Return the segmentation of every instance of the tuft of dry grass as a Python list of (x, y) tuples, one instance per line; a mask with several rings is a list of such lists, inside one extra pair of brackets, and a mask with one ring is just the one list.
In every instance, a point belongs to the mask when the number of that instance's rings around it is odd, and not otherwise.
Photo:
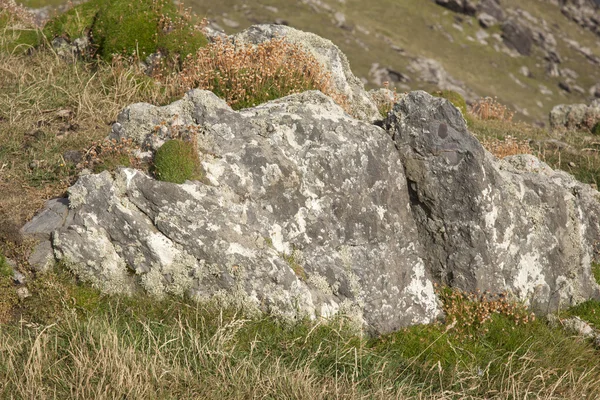
[(479, 99), (475, 104), (471, 105), (470, 112), (471, 114), (482, 120), (498, 120), (510, 122), (514, 116), (514, 112), (510, 111), (506, 106), (500, 103), (494, 98), (488, 97)]
[(232, 108), (239, 109), (254, 106), (267, 101), (307, 90), (319, 90), (333, 98), (339, 104), (347, 110), (348, 106), (346, 97), (335, 91), (331, 83), (331, 75), (325, 71), (315, 58), (297, 45), (289, 43), (283, 39), (273, 39), (257, 45), (236, 45), (227, 40), (219, 40), (199, 50), (196, 55), (187, 59), (180, 74), (181, 84), (184, 89), (200, 88), (212, 91), (219, 96), (225, 99)]
[(476, 291), (475, 293), (469, 293), (456, 289), (445, 287), (443, 288), (438, 288), (437, 293), (443, 304), (443, 309), (447, 319), (456, 325), (456, 331), (466, 339), (474, 339), (471, 333), (474, 329), (481, 333), (487, 333), (490, 329), (485, 325), (491, 321), (494, 315), (499, 315), (507, 317), (510, 321), (516, 325), (525, 324), (535, 321), (535, 315), (531, 312), (523, 305), (511, 299), (507, 292), (496, 293)]
[(164, 88), (142, 73), (137, 66), (117, 58), (110, 64), (102, 62), (86, 63), (74, 59), (64, 60), (50, 49), (43, 47), (29, 54), (0, 52), (0, 191), (0, 222), (21, 226), (39, 209), (47, 199), (61, 196), (76, 178), (80, 168), (64, 161), (65, 152), (72, 150), (85, 154), (93, 144), (101, 142), (108, 133), (119, 112), (131, 103), (142, 101), (163, 104), (171, 100)]
[(529, 140), (518, 139), (511, 136), (507, 136), (502, 140), (495, 138), (485, 138), (481, 140), (482, 146), (499, 159), (509, 156), (521, 154), (534, 154), (534, 150), (530, 147)]

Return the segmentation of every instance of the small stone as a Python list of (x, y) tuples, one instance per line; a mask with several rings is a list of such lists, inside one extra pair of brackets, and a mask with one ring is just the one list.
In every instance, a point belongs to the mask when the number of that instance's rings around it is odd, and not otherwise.
[(478, 21), (481, 27), (486, 28), (486, 29), (491, 27), (497, 24), (498, 23), (497, 19), (490, 15), (486, 13), (482, 13), (478, 15)]
[(574, 162), (570, 161), (572, 162), (569, 162), (569, 166), (573, 168), (576, 168), (577, 166)]
[(23, 300), (31, 296), (31, 295), (29, 291), (26, 287), (20, 287), (16, 289), (17, 296), (18, 296), (20, 300)]
[(13, 275), (13, 280), (15, 284), (19, 284), (20, 285), (25, 283), (26, 281), (26, 279), (25, 275), (18, 271), (14, 270)]
[(77, 164), (82, 161), (83, 155), (81, 151), (73, 150), (68, 150), (70, 151), (66, 151), (63, 155), (65, 162), (68, 162), (73, 164)]
[(227, 18), (222, 18), (222, 20), (223, 24), (231, 28), (237, 28), (241, 25), (238, 22)]
[(74, 114), (72, 110), (68, 109), (61, 109), (56, 112), (56, 116), (61, 119), (66, 120), (68, 120), (72, 118)]

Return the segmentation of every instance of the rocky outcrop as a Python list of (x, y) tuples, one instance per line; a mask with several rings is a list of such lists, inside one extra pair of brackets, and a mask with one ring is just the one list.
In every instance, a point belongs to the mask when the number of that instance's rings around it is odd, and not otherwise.
[(476, 3), (471, 0), (435, 0), (437, 4), (449, 9), (452, 11), (469, 15), (474, 15), (477, 11), (477, 7)]
[[(349, 97), (357, 120), (319, 91), (297, 94), (236, 112), (209, 91), (191, 90), (180, 100), (162, 108), (140, 102), (122, 111), (110, 134), (111, 139), (130, 139), (144, 150), (137, 155), (147, 159), (171, 137), (193, 137), (203, 168), (202, 179), (179, 184), (158, 181), (142, 171), (129, 168), (98, 174), (84, 173), (68, 191), (68, 199), (53, 200), (21, 233), (41, 240), (29, 261), (40, 270), (59, 259), (81, 278), (112, 294), (144, 291), (158, 297), (171, 294), (264, 310), (287, 319), (329, 317), (341, 312), (374, 333), (386, 333), (409, 325), (434, 322), (442, 313), (432, 284), (441, 283), (469, 291), (507, 292), (542, 313), (600, 296), (600, 289), (590, 272), (600, 244), (600, 207), (598, 192), (563, 172), (555, 171), (532, 156), (516, 156), (497, 161), (468, 131), (462, 115), (449, 101), (416, 91), (399, 97), (386, 89), (367, 94), (352, 73), (342, 52), (326, 40), (282, 26), (258, 25), (232, 38), (237, 43), (257, 43), (279, 35), (310, 50), (331, 73), (337, 88)], [(411, 65), (425, 79), (455, 84), (439, 67), (426, 58)], [(397, 102), (387, 113), (392, 98)]]
[(599, 35), (600, 35), (600, 2), (593, 0), (562, 0), (561, 10), (563, 14), (581, 26)]
[(499, 161), (494, 159), (468, 131), (459, 111), (440, 99), (434, 99), (422, 92), (412, 92), (399, 101), (386, 123), (398, 148), (405, 170), (414, 218), (417, 224), (427, 266), (435, 280), (467, 291), (484, 290), (495, 292), (506, 290), (513, 293), (539, 311), (546, 312), (599, 295), (598, 288), (592, 277), (590, 266), (600, 233), (600, 205), (597, 192), (566, 173), (553, 170), (533, 156), (515, 156)]
[(595, 99), (589, 106), (585, 104), (564, 104), (553, 107), (549, 116), (550, 127), (554, 129), (560, 128), (567, 129), (593, 129), (596, 124), (600, 122), (600, 99)]
[(347, 97), (351, 106), (350, 113), (356, 118), (369, 121), (373, 121), (379, 117), (377, 109), (365, 92), (363, 83), (352, 72), (347, 58), (343, 52), (330, 41), (312, 33), (300, 31), (284, 25), (255, 25), (232, 37), (235, 44), (258, 44), (271, 39), (284, 37), (288, 42), (299, 45), (313, 55), (331, 75), (334, 87), (337, 91)]
[[(262, 309), (285, 318), (326, 317), (342, 312), (374, 332), (389, 332), (410, 324), (431, 322), (441, 314), (432, 283), (439, 282), (466, 290), (508, 291), (542, 313), (600, 296), (590, 268), (600, 236), (600, 205), (597, 192), (565, 173), (554, 171), (532, 156), (517, 156), (500, 161), (494, 159), (467, 130), (461, 113), (445, 100), (418, 91), (403, 96), (390, 113), (383, 128), (351, 118), (330, 99), (315, 91), (294, 95), (237, 113), (209, 92), (195, 90), (166, 108), (136, 103), (122, 112), (111, 137), (128, 138), (156, 149), (174, 131), (195, 130), (205, 176), (202, 180), (179, 185), (158, 181), (139, 171), (123, 168), (115, 173), (85, 174), (69, 190), (67, 216), (64, 201), (54, 203), (28, 226), (28, 234), (51, 232), (51, 253), (80, 276), (108, 292), (146, 291), (158, 296), (168, 293)], [(156, 132), (158, 121), (168, 122)]]
[(237, 301), (287, 317), (330, 316), (342, 310), (377, 332), (388, 332), (410, 324), (431, 322), (440, 314), (431, 282), (425, 270), (415, 224), (411, 218), (403, 167), (388, 134), (381, 128), (350, 118), (328, 98), (316, 91), (295, 95), (236, 113), (209, 91), (192, 91), (182, 100), (164, 109), (138, 103), (123, 111), (113, 135), (146, 142), (155, 133), (150, 116), (177, 124), (183, 120), (202, 130), (197, 143), (206, 173), (203, 181), (178, 185), (157, 181), (138, 171), (123, 168), (116, 174), (85, 175), (69, 190), (70, 222), (54, 232), (52, 240), (55, 255), (83, 277), (109, 292), (130, 292), (141, 288), (153, 294), (187, 294), (194, 298), (224, 297), (224, 301)]

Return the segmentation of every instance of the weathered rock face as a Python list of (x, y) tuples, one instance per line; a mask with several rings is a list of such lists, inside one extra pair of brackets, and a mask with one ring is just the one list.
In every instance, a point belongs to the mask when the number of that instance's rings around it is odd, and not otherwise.
[(502, 26), (502, 36), (506, 45), (511, 48), (517, 51), (519, 54), (527, 56), (531, 54), (531, 49), (533, 42), (533, 34), (531, 29), (514, 19), (508, 19)]
[(410, 324), (431, 322), (440, 312), (421, 254), (417, 230), (411, 215), (406, 181), (400, 159), (387, 133), (379, 127), (351, 119), (332, 100), (316, 91), (295, 95), (236, 113), (209, 91), (193, 91), (176, 104), (162, 108), (135, 104), (123, 112), (112, 136), (145, 141), (155, 133), (152, 118), (176, 124), (172, 113), (177, 110), (179, 120), (202, 130), (197, 140), (206, 173), (204, 181), (179, 185), (157, 181), (133, 169), (122, 169), (116, 174), (83, 175), (69, 191), (71, 223), (53, 232), (52, 243), (56, 256), (83, 277), (109, 292), (130, 292), (140, 287), (153, 294), (188, 294), (198, 299), (218, 295), (229, 301), (242, 301), (284, 316), (329, 316), (341, 310), (354, 315), (376, 332), (388, 332)]
[(600, 123), (600, 99), (595, 99), (589, 106), (585, 104), (580, 104), (556, 105), (551, 111), (549, 117), (550, 126), (554, 129), (560, 128), (573, 129), (592, 129), (598, 123)]
[[(48, 248), (77, 274), (108, 292), (130, 292), (142, 289), (157, 296), (167, 293), (246, 304), (287, 318), (329, 316), (343, 311), (375, 332), (389, 332), (406, 325), (431, 322), (441, 314), (431, 282), (436, 281), (466, 290), (509, 291), (541, 313), (600, 296), (590, 268), (600, 239), (600, 205), (597, 192), (563, 172), (554, 171), (531, 155), (495, 160), (467, 130), (460, 112), (445, 100), (416, 91), (402, 97), (385, 122), (385, 129), (350, 118), (332, 100), (316, 91), (295, 95), (236, 113), (210, 92), (195, 90), (166, 108), (136, 103), (122, 112), (110, 135), (114, 138), (127, 137), (156, 149), (174, 132), (195, 131), (205, 174), (203, 181), (178, 185), (155, 180), (141, 172), (131, 169), (84, 175), (69, 190), (69, 212), (62, 202), (53, 202), (23, 233), (45, 236), (52, 230), (51, 242), (41, 243), (39, 259)], [(167, 122), (156, 132), (159, 121)]]
[(350, 113), (356, 118), (368, 121), (375, 121), (379, 116), (378, 111), (364, 90), (364, 84), (352, 72), (347, 58), (343, 52), (330, 41), (312, 33), (300, 31), (284, 25), (255, 25), (232, 37), (235, 44), (258, 44), (271, 39), (284, 37), (288, 42), (299, 45), (311, 53), (331, 74), (334, 87), (342, 94), (348, 97), (351, 107)]
[(434, 99), (423, 92), (412, 92), (400, 100), (387, 120), (387, 124), (400, 153), (405, 170), (414, 218), (417, 224), (427, 266), (437, 281), (469, 291), (478, 289), (491, 291), (508, 290), (540, 311), (554, 310), (598, 295), (598, 286), (593, 282), (590, 265), (600, 233), (600, 205), (597, 192), (564, 172), (554, 171), (533, 156), (516, 156), (497, 162), (467, 130), (459, 111), (441, 99)]

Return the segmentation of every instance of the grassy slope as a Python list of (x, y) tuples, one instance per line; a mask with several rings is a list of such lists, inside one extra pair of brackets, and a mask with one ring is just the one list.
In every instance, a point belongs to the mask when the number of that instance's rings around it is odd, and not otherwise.
[[(308, 398), (483, 398), (597, 398), (600, 394), (600, 372), (597, 368), (598, 351), (588, 342), (539, 320), (523, 324), (506, 315), (493, 314), (488, 322), (471, 326), (449, 323), (415, 327), (379, 338), (362, 338), (340, 320), (328, 324), (303, 321), (289, 327), (268, 318), (250, 318), (241, 310), (227, 310), (171, 299), (160, 301), (106, 296), (79, 282), (62, 270), (38, 277), (27, 284), (32, 296), (19, 302), (10, 277), (0, 276), (0, 384), (0, 398)], [(136, 71), (122, 65), (67, 63), (45, 51), (30, 56), (0, 54), (0, 84), (4, 90), (0, 95), (0, 157), (1, 179), (0, 219), (15, 218), (20, 223), (40, 206), (44, 198), (59, 195), (78, 172), (60, 158), (66, 149), (85, 149), (108, 132), (108, 124), (122, 107), (134, 101), (163, 102), (167, 99)], [(525, 125), (472, 119), (471, 128), (480, 139), (512, 137), (545, 140), (548, 132)], [(600, 304), (590, 302), (570, 311), (595, 323)], [(0, 252), (7, 252), (23, 265), (26, 251), (0, 239)], [(575, 134), (565, 138), (579, 146), (584, 134)], [(70, 109), (73, 115), (65, 120), (58, 111)], [(32, 161), (40, 161), (39, 167), (29, 167)], [(591, 158), (580, 155), (577, 162)]]
[[(159, 301), (141, 297), (114, 297), (103, 295), (91, 287), (77, 283), (67, 272), (56, 270), (29, 285), (32, 296), (19, 303), (13, 315), (13, 322), (0, 325), (0, 398), (118, 398), (139, 399), (189, 398), (208, 399), (290, 398), (299, 399), (330, 398), (353, 399), (427, 398), (434, 399), (463, 398), (597, 398), (600, 394), (600, 371), (596, 366), (598, 353), (589, 342), (574, 337), (560, 328), (550, 328), (544, 321), (516, 322), (507, 314), (493, 313), (487, 322), (470, 326), (452, 323), (453, 319), (467, 316), (463, 310), (472, 310), (462, 299), (455, 303), (449, 323), (415, 327), (377, 338), (360, 337), (341, 318), (327, 323), (304, 321), (286, 325), (265, 317), (254, 317), (239, 309), (222, 309), (209, 304), (197, 304), (171, 299)], [(6, 292), (1, 292), (0, 301), (6, 297)]]
[[(409, 60), (390, 49), (377, 34), (386, 36), (395, 44), (406, 50), (409, 55), (419, 55), (439, 60), (451, 75), (464, 82), (480, 96), (497, 96), (502, 103), (527, 109), (531, 117), (518, 116), (525, 120), (545, 120), (551, 106), (562, 103), (584, 102), (586, 96), (562, 93), (557, 87), (559, 79), (546, 77), (540, 50), (535, 50), (537, 58), (527, 57), (512, 57), (495, 51), (492, 47), (467, 40), (467, 36), (475, 37), (475, 33), (479, 28), (475, 18), (464, 17), (463, 33), (452, 27), (455, 15), (436, 5), (433, 1), (413, 0), (370, 0), (367, 7), (361, 0), (349, 0), (344, 3), (328, 0), (323, 2), (345, 14), (349, 25), (361, 25), (370, 32), (369, 36), (357, 30), (352, 34), (331, 24), (331, 16), (321, 13), (317, 14), (308, 6), (296, 1), (264, 0), (248, 3), (244, 8), (237, 6), (234, 0), (215, 2), (207, 0), (189, 0), (188, 4), (198, 13), (217, 20), (230, 33), (259, 22), (271, 22), (276, 18), (284, 18), (294, 27), (314, 32), (333, 41), (349, 56), (354, 73), (360, 77), (366, 77), (373, 62), (405, 72)], [(525, 2), (506, 0), (505, 7), (519, 7), (538, 17), (543, 17), (550, 26), (558, 24), (554, 32), (562, 31), (600, 55), (600, 41), (591, 33), (583, 30), (563, 16), (558, 8), (536, 0)], [(600, 68), (589, 64), (583, 56), (568, 48), (565, 43), (558, 39), (558, 51), (565, 60), (562, 67), (569, 67), (580, 74), (579, 84), (587, 90), (594, 83), (600, 81)], [(229, 18), (238, 21), (242, 26), (234, 30), (229, 28), (217, 17), (226, 12)], [(441, 25), (454, 39), (454, 43), (450, 42), (442, 32), (430, 29), (434, 25)], [(534, 75), (533, 79), (523, 77), (518, 71), (521, 66), (527, 66)], [(543, 96), (538, 92), (540, 82), (553, 91), (553, 95)], [(430, 85), (413, 82), (412, 88), (434, 89)], [(527, 86), (522, 88), (508, 76), (510, 72)], [(279, 13), (275, 14), (260, 5), (270, 5), (278, 8)], [(357, 43), (356, 38), (364, 43), (369, 50), (365, 50)], [(537, 101), (544, 103), (542, 109), (537, 105)]]
[[(405, 72), (410, 59), (395, 53), (383, 39), (383, 35), (412, 56), (423, 56), (440, 61), (452, 76), (462, 81), (480, 96), (496, 96), (502, 103), (528, 111), (529, 116), (517, 115), (517, 119), (528, 121), (546, 121), (549, 110), (556, 104), (586, 102), (588, 95), (568, 94), (558, 88), (559, 79), (546, 76), (541, 50), (534, 48), (534, 57), (511, 57), (494, 49), (469, 40), (480, 29), (475, 18), (464, 17), (463, 32), (453, 28), (456, 15), (428, 0), (370, 0), (367, 7), (362, 0), (349, 0), (343, 3), (332, 0), (322, 2), (345, 14), (348, 25), (365, 27), (370, 33), (364, 33), (357, 29), (352, 32), (334, 26), (331, 15), (324, 11), (316, 12), (308, 5), (300, 1), (264, 0), (247, 2), (242, 5), (237, 0), (188, 0), (184, 2), (200, 15), (215, 19), (231, 34), (255, 23), (272, 22), (277, 18), (286, 19), (292, 26), (315, 33), (330, 39), (340, 47), (349, 58), (356, 76), (367, 78), (373, 62)], [(519, 7), (536, 17), (545, 19), (552, 28), (558, 42), (558, 52), (565, 59), (560, 68), (569, 68), (581, 75), (576, 82), (586, 90), (600, 80), (600, 68), (592, 65), (583, 56), (567, 46), (559, 37), (559, 32), (567, 32), (569, 37), (590, 48), (600, 57), (600, 41), (598, 37), (564, 17), (556, 6), (537, 0), (522, 2), (515, 0), (505, 0), (504, 7)], [(413, 79), (412, 89), (434, 90), (432, 85), (416, 81), (413, 73), (409, 73)], [(241, 24), (237, 29), (228, 28), (221, 20), (223, 14)], [(533, 74), (532, 78), (523, 77), (518, 70), (526, 65)], [(539, 83), (551, 89), (553, 95), (542, 95), (539, 91)], [(442, 31), (430, 29), (433, 25), (442, 26), (443, 30), (453, 37), (454, 42), (450, 42)], [(510, 78), (510, 72), (526, 86), (522, 87)], [(41, 0), (27, 0), (22, 3), (39, 5)], [(277, 14), (264, 7), (273, 6), (279, 10)], [(499, 32), (496, 27), (489, 32)], [(368, 50), (362, 47), (359, 42), (364, 44)]]

